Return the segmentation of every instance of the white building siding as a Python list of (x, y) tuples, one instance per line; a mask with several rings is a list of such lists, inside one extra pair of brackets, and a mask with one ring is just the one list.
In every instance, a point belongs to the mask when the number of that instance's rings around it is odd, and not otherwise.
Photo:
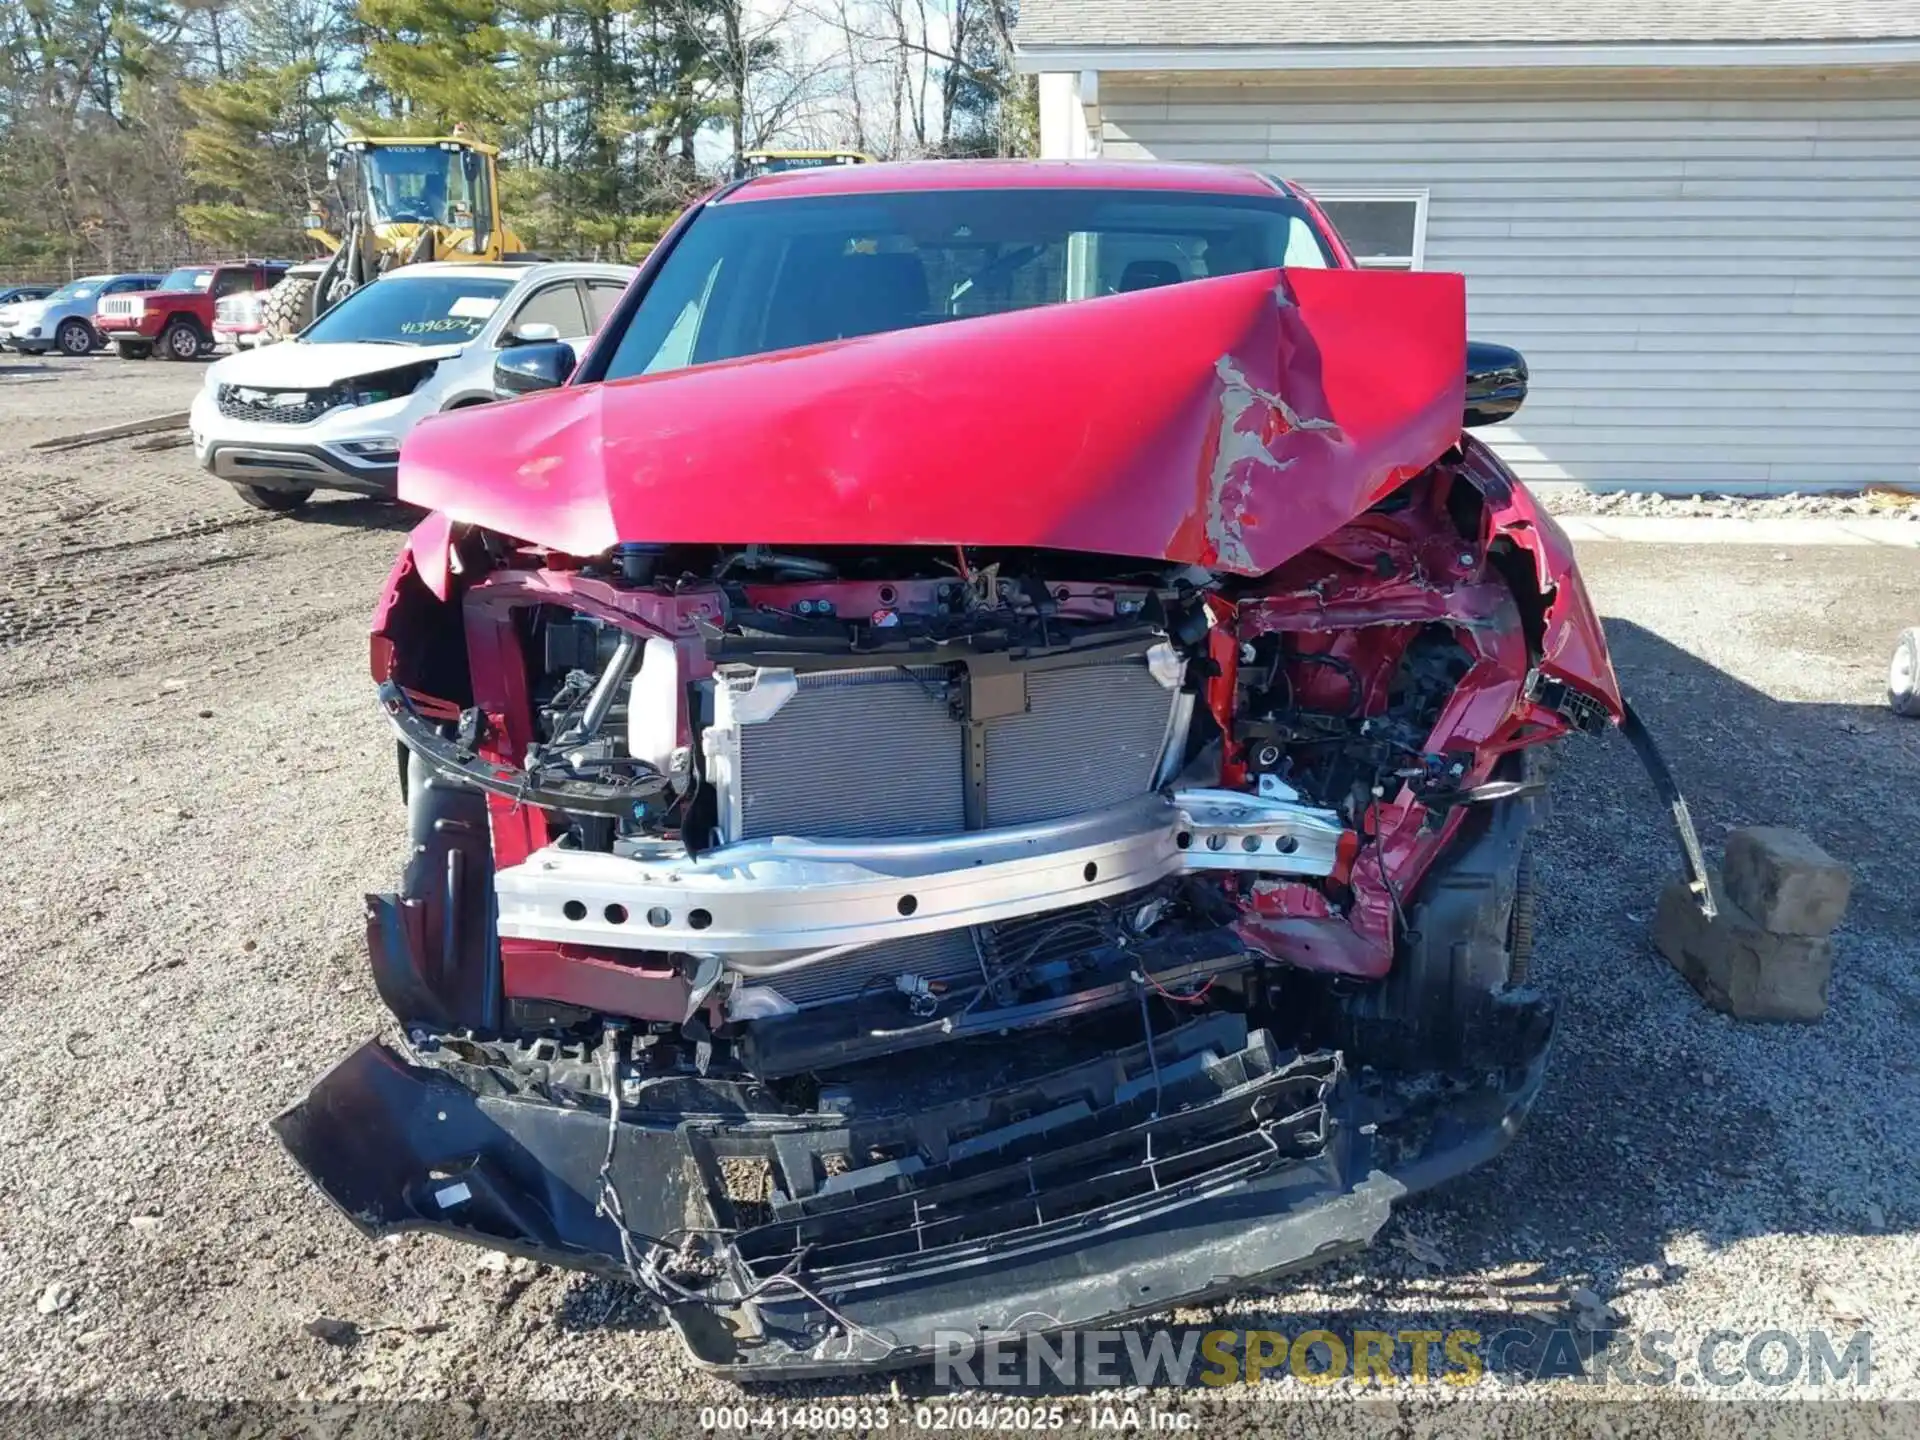
[(1679, 77), (1663, 83), (1437, 84), (1402, 75), (1337, 88), (1324, 83), (1165, 84), (1103, 73), (1097, 111), (1104, 156), (1247, 162), (1316, 188), (1423, 187), (1430, 193), (1424, 267), (1465, 273), (1472, 335), (1519, 346), (1532, 367), (1532, 395), (1514, 425), (1486, 433), (1523, 478), (1662, 488), (1772, 490), (1920, 483), (1920, 81), (1867, 83), (1828, 76), (1794, 85)]

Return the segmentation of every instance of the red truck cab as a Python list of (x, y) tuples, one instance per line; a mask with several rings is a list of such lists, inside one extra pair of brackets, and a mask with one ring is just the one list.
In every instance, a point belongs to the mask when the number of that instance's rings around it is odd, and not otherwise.
[(103, 297), (95, 314), (95, 329), (112, 342), (121, 358), (148, 358), (156, 348), (168, 359), (193, 360), (213, 347), (216, 302), (223, 296), (272, 287), (286, 271), (287, 263), (245, 260), (220, 264), (182, 266), (169, 273), (153, 291)]

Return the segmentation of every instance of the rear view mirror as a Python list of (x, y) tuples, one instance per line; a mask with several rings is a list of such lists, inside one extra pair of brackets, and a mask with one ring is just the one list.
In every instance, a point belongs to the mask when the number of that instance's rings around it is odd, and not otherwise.
[(1524, 358), (1515, 348), (1497, 344), (1469, 341), (1466, 348), (1466, 381), (1463, 425), (1470, 428), (1504, 423), (1519, 410), (1527, 395), (1529, 375)]
[(506, 399), (559, 387), (568, 380), (577, 362), (572, 345), (553, 340), (518, 345), (501, 352), (495, 359), (493, 386), (497, 398)]
[(513, 327), (504, 338), (504, 345), (513, 346), (551, 342), (561, 339), (559, 329), (550, 323), (526, 322)]

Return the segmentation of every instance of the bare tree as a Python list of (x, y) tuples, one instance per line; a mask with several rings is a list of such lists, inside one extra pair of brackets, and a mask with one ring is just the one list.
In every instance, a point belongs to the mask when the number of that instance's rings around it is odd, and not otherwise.
[(852, 119), (852, 129), (870, 142), (866, 147), (892, 158), (918, 154), (1021, 153), (1028, 144), (1021, 132), (1031, 83), (1013, 72), (1011, 30), (1014, 12), (1011, 0), (834, 0), (831, 10), (813, 10), (815, 22), (831, 27), (837, 52), (836, 103)]
[(814, 27), (811, 13), (797, 0), (783, 0), (771, 5), (743, 0), (669, 0), (672, 22), (695, 59), (688, 69), (694, 105), (704, 115), (726, 123), (733, 157), (756, 148), (806, 125), (832, 86), (834, 56), (807, 42)]

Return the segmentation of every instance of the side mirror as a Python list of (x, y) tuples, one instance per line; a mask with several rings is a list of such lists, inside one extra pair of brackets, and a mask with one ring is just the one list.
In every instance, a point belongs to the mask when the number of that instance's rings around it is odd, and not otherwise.
[(558, 327), (549, 323), (537, 322), (526, 322), (512, 328), (502, 339), (502, 348), (515, 346), (553, 342), (561, 339)]
[(500, 353), (494, 362), (493, 386), (496, 397), (506, 399), (560, 387), (570, 376), (577, 362), (572, 346), (556, 340), (531, 343), (513, 347)]
[(1528, 370), (1523, 356), (1514, 348), (1493, 343), (1469, 341), (1467, 345), (1464, 426), (1469, 428), (1504, 423), (1521, 408), (1528, 391)]

